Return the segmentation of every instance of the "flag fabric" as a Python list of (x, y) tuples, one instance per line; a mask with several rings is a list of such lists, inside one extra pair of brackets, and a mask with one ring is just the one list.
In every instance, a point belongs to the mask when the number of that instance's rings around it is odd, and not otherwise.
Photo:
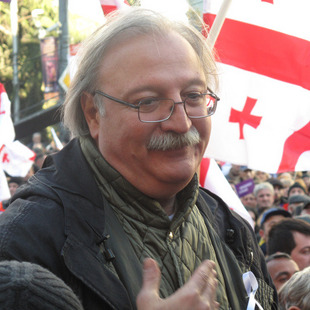
[[(6, 92), (4, 85), (0, 82), (0, 152), (4, 148), (6, 144), (13, 142), (15, 135), (15, 131), (11, 117), (11, 103)], [(3, 170), (2, 159), (0, 162), (0, 201), (10, 198), (10, 193), (5, 174)]]
[(63, 147), (63, 145), (57, 135), (53, 127), (51, 127), (51, 133), (56, 146), (57, 150), (61, 150)]
[(15, 131), (13, 123), (11, 117), (11, 103), (9, 99), (3, 84), (1, 82), (0, 85), (0, 147), (4, 144), (9, 143), (13, 141), (15, 137)]
[(2, 164), (2, 169), (6, 172), (11, 176), (25, 177), (29, 171), (33, 163), (36, 156), (34, 152), (24, 145), (19, 141), (15, 140), (15, 141), (2, 146), (0, 149), (0, 161)]
[(79, 43), (75, 44), (70, 44), (69, 49), (69, 63), (61, 75), (58, 80), (58, 82), (61, 86), (65, 92), (67, 92), (71, 82), (77, 69), (76, 60), (76, 55), (81, 44), (82, 43)]
[(1, 168), (0, 170), (0, 202), (4, 200), (6, 200), (10, 198), (11, 197), (10, 192), (7, 181), (4, 171)]
[(209, 190), (220, 197), (229, 207), (249, 222), (252, 227), (254, 227), (252, 218), (244, 207), (239, 198), (230, 185), (222, 172), (220, 168), (214, 159), (203, 158), (201, 162), (200, 169), (200, 185), (205, 188)]
[(32, 165), (35, 158), (35, 153), (19, 141), (14, 141), (15, 135), (15, 131), (11, 116), (11, 104), (6, 92), (3, 84), (0, 82), (0, 201), (10, 198), (10, 193), (6, 179), (5, 172), (12, 176), (17, 176), (22, 177), (26, 176)]
[(118, 9), (120, 9), (127, 6), (128, 4), (129, 3), (125, 0), (100, 0), (100, 2), (104, 15), (106, 15)]
[[(215, 48), (219, 58), (218, 62), (220, 86), (218, 94), (220, 98), (217, 111), (212, 118), (212, 131), (210, 141), (205, 156), (218, 160), (246, 166), (252, 169), (273, 173), (278, 173), (286, 171), (297, 171), (310, 170), (310, 30), (310, 2), (306, 0), (301, 0), (294, 2), (287, 0), (276, 1), (270, 0), (238, 0), (232, 1), (222, 28), (215, 44)], [(222, 3), (218, 0), (204, 0), (204, 21), (211, 26)]]

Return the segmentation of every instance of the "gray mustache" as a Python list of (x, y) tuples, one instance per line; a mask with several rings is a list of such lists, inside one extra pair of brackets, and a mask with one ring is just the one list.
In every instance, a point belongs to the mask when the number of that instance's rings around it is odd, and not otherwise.
[(196, 128), (192, 127), (187, 133), (183, 134), (178, 134), (173, 132), (169, 132), (161, 135), (159, 136), (152, 136), (147, 146), (148, 151), (149, 150), (156, 151), (156, 150), (161, 151), (174, 150), (179, 149), (183, 147), (189, 146), (193, 146), (199, 143), (200, 141), (200, 135)]

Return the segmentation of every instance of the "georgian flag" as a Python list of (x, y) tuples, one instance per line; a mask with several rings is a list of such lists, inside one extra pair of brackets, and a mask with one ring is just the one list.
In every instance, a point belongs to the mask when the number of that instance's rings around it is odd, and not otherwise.
[(15, 141), (2, 146), (0, 149), (0, 160), (2, 164), (2, 169), (6, 172), (11, 176), (25, 177), (29, 171), (35, 159), (36, 155), (33, 151), (16, 139)]
[(10, 193), (4, 171), (12, 176), (18, 176), (22, 177), (26, 176), (32, 165), (35, 158), (35, 153), (27, 147), (18, 141), (14, 141), (15, 135), (15, 131), (13, 123), (11, 117), (11, 104), (6, 92), (3, 84), (0, 82), (0, 201), (10, 198)]
[(9, 99), (3, 84), (1, 82), (0, 85), (0, 147), (4, 144), (9, 143), (13, 141), (15, 137), (15, 131), (13, 123), (11, 117), (11, 103)]
[(100, 2), (104, 15), (106, 15), (118, 9), (120, 9), (127, 6), (128, 4), (129, 3), (125, 0), (100, 0)]
[[(0, 82), (0, 149), (3, 149), (5, 144), (10, 143), (14, 140), (15, 136), (15, 131), (11, 117), (11, 103), (6, 92), (4, 85)], [(10, 193), (7, 182), (6, 177), (4, 173), (2, 165), (2, 161), (0, 161), (0, 201), (10, 198)]]
[[(286, 171), (295, 171), (310, 170), (310, 20), (309, 16), (310, 8), (310, 0), (299, 0), (295, 2), (288, 0), (237, 0), (231, 2), (223, 26), (215, 43), (215, 47), (220, 60), (218, 63), (220, 84), (218, 109), (212, 119), (212, 129), (211, 138), (205, 156), (226, 162), (247, 166), (252, 169), (265, 171), (271, 173), (278, 173)], [(211, 27), (223, 1), (213, 0), (204, 0), (204, 11), (203, 18)]]

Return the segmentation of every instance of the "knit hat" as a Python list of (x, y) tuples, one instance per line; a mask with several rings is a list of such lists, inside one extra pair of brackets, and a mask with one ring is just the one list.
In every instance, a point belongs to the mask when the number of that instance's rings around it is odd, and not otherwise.
[(299, 182), (295, 182), (294, 184), (290, 186), (288, 192), (288, 196), (289, 196), (292, 189), (294, 188), (298, 188), (302, 189), (305, 194), (306, 194), (306, 190)]
[(77, 297), (69, 287), (59, 278), (46, 269), (38, 265), (26, 262), (8, 261), (0, 262), (0, 309), (5, 310), (82, 310), (83, 308)]

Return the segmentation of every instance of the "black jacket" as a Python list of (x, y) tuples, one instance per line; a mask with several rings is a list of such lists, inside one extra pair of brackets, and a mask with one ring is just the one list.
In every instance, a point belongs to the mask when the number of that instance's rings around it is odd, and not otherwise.
[[(101, 196), (91, 170), (85, 159), (78, 142), (75, 138), (64, 149), (46, 160), (43, 169), (36, 173), (27, 184), (22, 186), (14, 196), (11, 204), (0, 218), (0, 260), (12, 260), (27, 261), (39, 264), (48, 269), (61, 278), (71, 287), (81, 300), (85, 309), (95, 310), (110, 309), (134, 309), (135, 305), (130, 304), (130, 295), (136, 296), (141, 286), (142, 276), (141, 266), (135, 262), (135, 255), (128, 255), (131, 250), (122, 229), (114, 229), (113, 233), (106, 231), (106, 224), (108, 208), (104, 207), (107, 203)], [(201, 189), (197, 204), (206, 221), (213, 243), (218, 245), (215, 249), (223, 272), (230, 302), (233, 309), (246, 309), (247, 299), (240, 274), (230, 261), (237, 259), (239, 264), (252, 271), (259, 280), (260, 288), (256, 295), (263, 305), (269, 305), (265, 309), (276, 309), (277, 297), (266, 269), (263, 256), (258, 247), (253, 231), (245, 221), (231, 212), (222, 200), (206, 190)], [(138, 284), (134, 287), (126, 287), (126, 281), (121, 281), (109, 269), (109, 264), (113, 264), (117, 272), (124, 272)], [(271, 308), (271, 300), (275, 300)]]

